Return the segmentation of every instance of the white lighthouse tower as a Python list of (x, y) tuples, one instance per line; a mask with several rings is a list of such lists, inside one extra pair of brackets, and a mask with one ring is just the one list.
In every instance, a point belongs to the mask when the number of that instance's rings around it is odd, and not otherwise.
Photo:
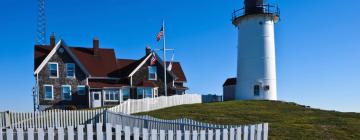
[(245, 0), (243, 9), (238, 10), (233, 13), (232, 23), (238, 28), (238, 54), (236, 86), (235, 96), (235, 100), (277, 100), (276, 68), (275, 59), (274, 25), (279, 21), (279, 10), (277, 6), (268, 5), (264, 0)]

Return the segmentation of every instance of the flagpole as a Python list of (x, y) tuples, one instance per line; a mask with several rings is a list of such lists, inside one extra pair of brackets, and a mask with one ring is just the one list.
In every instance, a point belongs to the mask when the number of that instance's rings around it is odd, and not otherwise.
[(163, 30), (163, 55), (164, 63), (163, 61), (164, 65), (164, 88), (165, 96), (167, 96), (167, 78), (166, 74), (167, 72), (166, 68), (167, 70), (166, 61), (166, 46), (165, 41), (166, 43), (165, 37), (166, 39), (165, 34), (165, 30), (164, 21), (164, 17), (163, 19), (163, 24), (162, 22), (163, 26), (162, 24)]

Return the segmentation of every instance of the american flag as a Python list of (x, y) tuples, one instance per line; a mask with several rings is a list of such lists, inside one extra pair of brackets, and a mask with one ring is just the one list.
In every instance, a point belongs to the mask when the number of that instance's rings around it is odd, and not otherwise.
[(162, 37), (164, 33), (163, 30), (164, 29), (163, 26), (162, 26), (159, 32), (156, 37), (156, 40), (159, 41), (160, 41), (160, 40)]
[(154, 65), (156, 62), (156, 58), (154, 54), (152, 56), (150, 65)]

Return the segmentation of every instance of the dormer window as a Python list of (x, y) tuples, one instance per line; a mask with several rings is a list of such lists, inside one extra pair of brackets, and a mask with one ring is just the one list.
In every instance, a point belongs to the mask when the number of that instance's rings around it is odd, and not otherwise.
[(48, 73), (50, 78), (58, 78), (58, 63), (57, 63), (52, 62), (48, 63)]
[(148, 69), (149, 74), (148, 77), (149, 80), (157, 80), (157, 67), (155, 66), (149, 66)]
[(69, 78), (74, 78), (75, 76), (75, 64), (73, 63), (66, 63), (66, 67), (65, 65), (66, 69), (66, 77)]

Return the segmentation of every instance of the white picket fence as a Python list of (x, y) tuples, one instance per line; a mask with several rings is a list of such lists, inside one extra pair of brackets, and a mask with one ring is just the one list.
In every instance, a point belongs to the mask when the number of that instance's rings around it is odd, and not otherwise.
[(147, 98), (139, 100), (133, 100), (131, 99), (109, 109), (110, 110), (114, 112), (120, 112), (128, 114), (132, 114), (141, 112), (145, 112), (174, 106), (188, 104), (202, 103), (202, 100), (201, 95), (197, 94), (185, 94), (183, 95), (163, 96), (155, 98)]
[(0, 131), (0, 140), (36, 140), (66, 140), (85, 140), (83, 139), (92, 140), (119, 140), (123, 139), (128, 140), (140, 140), (138, 139), (147, 140), (268, 140), (268, 124), (261, 124), (227, 129), (223, 129), (195, 130), (190, 131), (188, 130), (183, 131), (179, 130), (175, 131), (171, 130), (164, 130), (150, 129), (133, 127), (118, 125), (114, 125), (107, 123), (104, 127), (102, 123), (98, 123), (95, 128), (92, 124), (85, 125), (87, 126), (81, 125), (75, 126), (69, 126), (65, 128), (61, 127), (52, 128), (52, 127), (46, 129), (40, 128), (35, 129), (31, 128), (27, 129), (19, 128), (14, 129), (10, 128), (5, 131)]
[[(68, 110), (52, 110), (48, 111), (26, 112), (0, 112), (0, 128), (8, 127), (13, 128), (21, 127), (22, 128), (35, 128), (62, 127), (78, 125), (92, 123), (103, 123), (103, 114), (106, 109), (97, 109), (93, 110), (76, 110), (72, 111)], [(183, 94), (185, 95), (163, 96), (155, 98), (149, 98), (134, 100), (128, 100), (120, 104), (109, 109), (114, 112), (120, 112), (129, 114), (154, 110), (179, 105), (188, 104), (201, 103), (201, 95), (191, 94)]]
[(184, 131), (187, 130), (191, 131), (195, 130), (199, 131), (200, 130), (219, 129), (223, 129), (228, 128), (226, 129), (242, 127), (240, 126), (242, 125), (219, 125), (201, 122), (185, 118), (178, 119), (174, 120), (167, 120), (155, 118), (147, 115), (141, 116), (135, 116), (122, 113), (118, 113), (107, 110), (105, 114), (105, 119), (107, 123), (116, 124), (125, 126), (129, 126), (136, 127), (142, 129), (142, 128), (162, 130), (171, 130), (175, 131), (180, 130)]
[(60, 127), (64, 127), (85, 124), (103, 123), (104, 113), (106, 109), (97, 109), (95, 110), (75, 110), (71, 111), (65, 110), (52, 110), (48, 111), (26, 112), (2, 112), (0, 118), (0, 128), (39, 128)]

